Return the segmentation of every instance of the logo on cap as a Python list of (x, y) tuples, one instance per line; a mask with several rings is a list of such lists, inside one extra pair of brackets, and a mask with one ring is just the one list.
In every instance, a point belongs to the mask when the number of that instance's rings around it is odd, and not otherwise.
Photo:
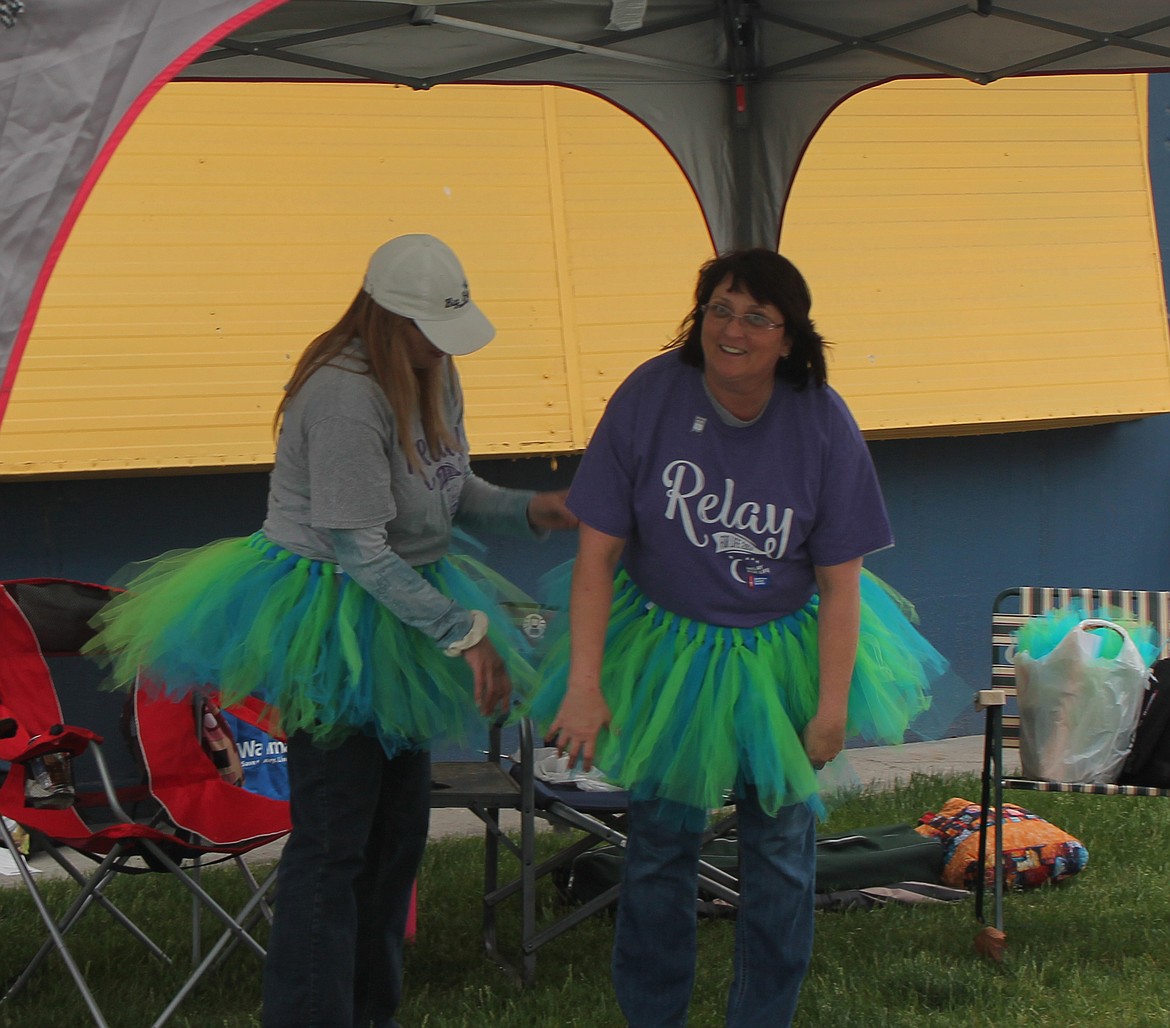
[(446, 297), (444, 304), (445, 308), (450, 309), (459, 309), (467, 305), (470, 301), (469, 288), (465, 282), (461, 296)]

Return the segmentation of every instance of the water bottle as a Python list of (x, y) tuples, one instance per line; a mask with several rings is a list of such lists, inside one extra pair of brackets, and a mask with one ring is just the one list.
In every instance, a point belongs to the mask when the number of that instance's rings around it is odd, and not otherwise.
[(232, 741), (223, 730), (214, 712), (205, 709), (203, 716), (203, 740), (206, 748), (221, 777), (230, 784), (238, 786), (243, 784), (243, 776), (242, 769)]

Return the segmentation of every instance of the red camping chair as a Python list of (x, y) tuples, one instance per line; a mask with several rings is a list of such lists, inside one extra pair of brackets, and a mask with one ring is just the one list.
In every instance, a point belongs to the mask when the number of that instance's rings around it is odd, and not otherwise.
[[(65, 935), (93, 905), (102, 907), (164, 961), (170, 959), (104, 895), (115, 874), (154, 872), (173, 875), (193, 895), (195, 970), (155, 1025), (161, 1025), (221, 952), (237, 941), (263, 957), (264, 950), (249, 931), (264, 911), (264, 898), (274, 878), (258, 884), (242, 856), (285, 835), (290, 831), (287, 803), (251, 793), (224, 780), (200, 741), (202, 701), (169, 701), (140, 686), (130, 696), (100, 689), (101, 671), (77, 652), (92, 633), (88, 621), (114, 590), (62, 579), (27, 579), (0, 583), (0, 726), (10, 717), (12, 737), (0, 740), (0, 759), (12, 763), (0, 790), (0, 814), (26, 827), (34, 845), (48, 853), (81, 888), (65, 914), (56, 920), (48, 911), (6, 825), (0, 822), (0, 836), (11, 850), (50, 936), (4, 996), (14, 995), (55, 948), (61, 955), (98, 1026), (106, 1022), (65, 942)], [(53, 750), (70, 754), (74, 776), (75, 802), (59, 809), (31, 806), (25, 795), (31, 761)], [(235, 861), (252, 891), (247, 906), (233, 916), (199, 883), (200, 866), (212, 858)], [(204, 908), (219, 918), (226, 930), (212, 952), (199, 964), (199, 914)], [(67, 847), (98, 864), (87, 876), (61, 851)]]

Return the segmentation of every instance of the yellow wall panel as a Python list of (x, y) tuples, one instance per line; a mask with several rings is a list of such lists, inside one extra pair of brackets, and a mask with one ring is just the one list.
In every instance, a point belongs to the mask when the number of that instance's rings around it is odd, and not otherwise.
[[(370, 250), (394, 234), (426, 230), (447, 239), (463, 257), (477, 298), (500, 330), (492, 346), (459, 362), (468, 397), (468, 433), (479, 456), (580, 451), (618, 383), (672, 338), (710, 244), (691, 190), (672, 160), (644, 127), (594, 97), (548, 87), (440, 87), (421, 93), (369, 83), (175, 83), (153, 100), (102, 175), (53, 274), (0, 437), (0, 477), (261, 466), (272, 460), (271, 413), (300, 350), (351, 300)], [(1002, 82), (987, 88), (946, 81), (893, 83), (854, 97), (831, 116), (809, 146), (788, 205), (783, 247), (810, 279), (818, 325), (833, 343), (830, 373), (870, 435), (939, 434), (1130, 417), (1170, 409), (1170, 352), (1146, 162), (1143, 77), (1074, 76)]]
[[(98, 183), (56, 269), (21, 369), (0, 440), (0, 475), (262, 465), (271, 460), (271, 415), (293, 364), (306, 343), (337, 316), (356, 290), (370, 250), (402, 231), (430, 231), (451, 242), (464, 260), (477, 298), (500, 330), (490, 349), (459, 361), (468, 397), (468, 433), (479, 455), (580, 451), (601, 405), (585, 416), (571, 294), (578, 234), (593, 290), (645, 312), (639, 280), (672, 280), (671, 317), (684, 303), (690, 277), (709, 245), (695, 202), (675, 164), (643, 128), (594, 98), (544, 89), (443, 87), (423, 93), (366, 84), (177, 84), (165, 88), (135, 124)], [(594, 201), (571, 191), (593, 174), (557, 142), (559, 128), (575, 121), (592, 125), (569, 132), (571, 147), (604, 141), (610, 159), (634, 165), (666, 214), (655, 232), (668, 256), (651, 253), (653, 240), (615, 246), (610, 224), (587, 228)]]
[(1170, 410), (1170, 356), (1156, 227), (1152, 212), (1144, 133), (1145, 79), (1139, 75), (1004, 81), (985, 88), (962, 82), (897, 82), (848, 100), (825, 124), (811, 144), (790, 199), (781, 248), (801, 266), (813, 288), (819, 328), (836, 343), (832, 376), (870, 436), (978, 431), (1136, 416)]

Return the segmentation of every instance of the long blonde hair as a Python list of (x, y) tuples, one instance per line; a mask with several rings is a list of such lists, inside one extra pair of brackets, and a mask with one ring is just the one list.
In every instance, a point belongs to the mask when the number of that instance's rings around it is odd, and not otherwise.
[(399, 439), (409, 465), (416, 471), (422, 471), (422, 458), (410, 444), (414, 416), (418, 415), (431, 456), (438, 456), (444, 448), (455, 450), (458, 446), (453, 427), (447, 424), (443, 414), (442, 394), (448, 380), (450, 357), (433, 369), (417, 370), (411, 366), (403, 334), (410, 320), (381, 307), (362, 289), (336, 324), (315, 338), (301, 355), (274, 415), (274, 431), (279, 428), (288, 405), (316, 370), (333, 362), (354, 339), (360, 339), (365, 345), (367, 362), (364, 370), (337, 364), (341, 369), (372, 376), (386, 397), (393, 411)]

